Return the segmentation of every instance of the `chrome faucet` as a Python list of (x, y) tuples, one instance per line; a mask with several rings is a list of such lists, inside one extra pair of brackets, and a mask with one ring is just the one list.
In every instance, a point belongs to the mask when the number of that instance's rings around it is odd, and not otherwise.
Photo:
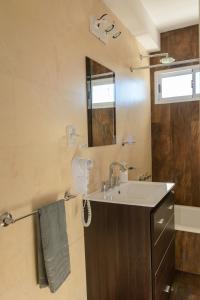
[(127, 170), (127, 167), (123, 164), (119, 162), (115, 162), (117, 161), (110, 163), (109, 172), (109, 186), (112, 188), (120, 184), (120, 180), (119, 176), (115, 176), (113, 175), (114, 169), (116, 166), (119, 167), (120, 171), (124, 172), (125, 171)]
[(107, 192), (110, 188), (114, 188), (114, 187), (119, 185), (120, 183), (120, 176), (114, 176), (114, 168), (117, 167), (118, 167), (120, 171), (124, 172), (128, 170), (132, 170), (136, 169), (136, 168), (132, 166), (128, 167), (127, 164), (122, 162), (122, 163), (114, 161), (114, 162), (111, 163), (109, 167), (109, 179), (105, 181), (102, 182), (101, 191), (103, 192)]

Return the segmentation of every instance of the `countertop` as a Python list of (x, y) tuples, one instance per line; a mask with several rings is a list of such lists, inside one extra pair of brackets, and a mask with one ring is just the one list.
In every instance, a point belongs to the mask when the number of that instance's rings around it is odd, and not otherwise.
[(136, 181), (128, 181), (127, 183), (123, 183), (116, 187), (106, 192), (102, 192), (98, 191), (87, 195), (83, 199), (97, 202), (112, 203), (118, 204), (131, 205), (147, 207), (154, 207), (174, 188), (175, 184), (173, 183), (152, 182)]

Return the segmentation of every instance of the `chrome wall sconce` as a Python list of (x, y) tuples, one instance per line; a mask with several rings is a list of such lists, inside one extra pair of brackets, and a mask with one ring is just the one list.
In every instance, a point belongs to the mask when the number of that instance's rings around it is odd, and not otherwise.
[(108, 14), (104, 14), (99, 17), (92, 16), (90, 19), (90, 32), (96, 36), (99, 40), (106, 44), (108, 43), (109, 37), (116, 39), (121, 35), (121, 31), (118, 30), (114, 21), (110, 18)]

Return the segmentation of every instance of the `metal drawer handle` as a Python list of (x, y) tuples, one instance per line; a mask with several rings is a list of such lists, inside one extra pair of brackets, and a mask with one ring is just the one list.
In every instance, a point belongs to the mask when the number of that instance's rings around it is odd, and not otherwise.
[(171, 289), (171, 286), (169, 285), (167, 285), (163, 291), (163, 292), (168, 293), (170, 293)]
[(164, 218), (160, 219), (157, 223), (159, 224), (163, 224), (164, 222)]
[(173, 210), (174, 206), (175, 205), (170, 205), (168, 208), (169, 210)]

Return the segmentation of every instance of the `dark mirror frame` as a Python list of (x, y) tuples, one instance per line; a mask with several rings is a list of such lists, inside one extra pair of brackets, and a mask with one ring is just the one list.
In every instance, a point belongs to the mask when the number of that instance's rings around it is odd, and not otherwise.
[[(116, 144), (116, 102), (115, 73), (111, 70), (107, 68), (99, 63), (93, 60), (88, 57), (86, 57), (86, 82), (87, 102), (87, 113), (88, 133), (88, 147), (92, 147), (110, 145)], [(102, 143), (94, 145), (94, 139), (95, 141), (93, 134), (94, 134), (93, 130), (94, 124), (93, 125), (94, 119), (93, 121), (94, 112), (92, 100), (92, 84), (93, 66), (95, 63), (97, 67), (102, 67), (102, 69), (107, 70), (110, 74), (111, 72), (113, 73), (114, 93), (114, 97), (115, 97), (113, 109), (112, 113), (108, 117), (110, 116), (113, 127), (112, 130), (112, 142), (110, 141), (106, 141), (105, 142), (106, 138), (102, 140)]]

